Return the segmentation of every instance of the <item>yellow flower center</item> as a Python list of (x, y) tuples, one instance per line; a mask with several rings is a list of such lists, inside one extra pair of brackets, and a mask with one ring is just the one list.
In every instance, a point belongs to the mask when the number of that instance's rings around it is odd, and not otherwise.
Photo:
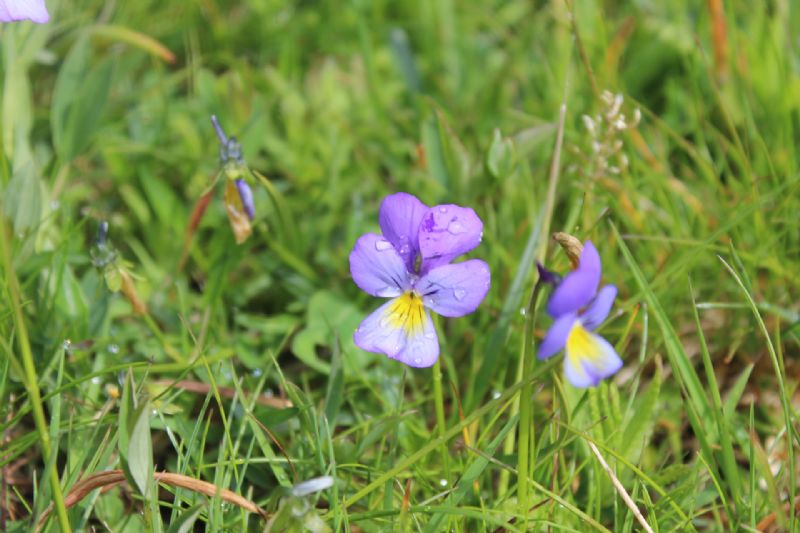
[(415, 336), (423, 332), (425, 315), (422, 299), (414, 291), (408, 291), (394, 300), (393, 304), (389, 309), (387, 316), (390, 325), (394, 328), (401, 329), (405, 332), (407, 336)]
[(571, 329), (566, 342), (566, 353), (569, 357), (571, 363), (580, 368), (580, 359), (586, 359), (595, 362), (602, 358), (603, 352), (597, 342), (587, 330), (582, 325), (578, 320)]

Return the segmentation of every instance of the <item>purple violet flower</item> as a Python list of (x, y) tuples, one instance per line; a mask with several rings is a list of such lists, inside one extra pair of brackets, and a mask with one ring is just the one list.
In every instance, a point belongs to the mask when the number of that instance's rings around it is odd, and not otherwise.
[(582, 388), (598, 385), (599, 381), (612, 375), (620, 369), (623, 363), (613, 347), (605, 339), (592, 332), (605, 320), (611, 309), (617, 293), (616, 286), (605, 285), (598, 291), (601, 275), (601, 264), (598, 252), (590, 241), (585, 241), (577, 268), (568, 274), (556, 287), (547, 304), (547, 312), (555, 319), (539, 348), (538, 355), (539, 359), (547, 359), (565, 347), (564, 369), (567, 378), (574, 386)]
[(474, 249), (482, 239), (483, 223), (472, 209), (450, 204), (428, 207), (414, 196), (406, 193), (397, 193), (386, 197), (380, 206), (379, 221), (382, 234), (368, 233), (359, 238), (350, 255), (350, 269), (354, 282), (364, 291), (374, 296), (391, 299), (363, 320), (354, 335), (354, 342), (364, 350), (383, 354), (413, 367), (430, 367), (439, 357), (438, 337), (427, 309), (446, 317), (459, 317), (473, 312), (483, 300), (490, 287), (490, 269), (483, 260), (473, 259), (458, 263), (450, 263), (453, 259)]
[(45, 23), (49, 21), (49, 15), (44, 0), (0, 0), (0, 22), (11, 22), (27, 20), (37, 23)]

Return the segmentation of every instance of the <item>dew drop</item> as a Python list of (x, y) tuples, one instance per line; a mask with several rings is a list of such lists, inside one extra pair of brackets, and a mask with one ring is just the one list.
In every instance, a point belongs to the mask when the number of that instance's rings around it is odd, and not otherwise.
[(442, 213), (447, 213), (448, 209), (446, 206), (440, 206), (439, 208), (439, 212)]
[(497, 399), (500, 398), (501, 394), (499, 391), (495, 390), (492, 393), (492, 397), (493, 399)]
[(422, 359), (420, 358), (414, 358), (414, 364), (418, 366), (422, 364)]
[(91, 382), (96, 385), (100, 384), (102, 381), (101, 377), (100, 376), (96, 376), (92, 378), (91, 377)]
[(411, 249), (410, 245), (406, 244), (402, 244), (399, 249), (399, 253), (402, 255), (406, 255), (410, 253)]
[(398, 296), (399, 292), (396, 288), (388, 286), (378, 290), (375, 294), (379, 297), (389, 297)]
[(467, 292), (464, 288), (456, 287), (453, 289), (453, 293), (456, 300), (461, 301), (465, 298)]
[(252, 376), (256, 377), (256, 378), (260, 377), (263, 373), (263, 371), (259, 368), (257, 368), (252, 370)]
[(432, 340), (437, 338), (435, 332), (431, 331), (429, 331), (424, 334), (424, 337)]
[(447, 480), (442, 478), (439, 481), (440, 486), (445, 487), (448, 485), (448, 481)]
[(107, 348), (108, 352), (112, 354), (117, 354), (119, 351), (119, 346), (116, 344), (110, 344)]
[(376, 250), (380, 251), (384, 251), (388, 250), (392, 248), (392, 245), (388, 240), (384, 239), (380, 239), (375, 242), (375, 246)]
[(450, 222), (447, 228), (448, 232), (454, 235), (462, 234), (466, 232), (466, 227), (456, 219)]
[(527, 313), (527, 309), (525, 307), (521, 307), (519, 311), (520, 315), (525, 316)]

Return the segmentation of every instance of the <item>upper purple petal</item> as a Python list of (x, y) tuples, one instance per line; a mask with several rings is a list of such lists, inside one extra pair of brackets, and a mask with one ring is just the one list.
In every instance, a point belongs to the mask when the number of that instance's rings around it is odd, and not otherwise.
[(473, 312), (483, 300), (489, 290), (491, 282), (489, 267), (483, 260), (472, 259), (464, 262), (439, 266), (431, 270), (416, 282), (415, 288), (422, 298), (425, 306), (446, 317), (459, 317)]
[(439, 343), (433, 323), (427, 312), (423, 310), (422, 324), (418, 331), (410, 332), (402, 328), (393, 326), (392, 313), (396, 300), (391, 300), (380, 307), (366, 318), (362, 322), (354, 334), (354, 340), (355, 344), (366, 351), (383, 353), (389, 357), (400, 361), (412, 367), (429, 367), (435, 362), (439, 355)]
[(419, 247), (422, 258), (422, 273), (429, 271), (440, 265), (449, 263), (452, 259), (473, 249), (481, 242), (483, 231), (483, 226), (482, 222), (473, 209), (450, 204), (431, 207), (424, 215), (419, 230)]
[(613, 285), (606, 285), (599, 290), (596, 296), (585, 311), (581, 315), (581, 321), (586, 328), (591, 331), (595, 330), (607, 317), (612, 307), (617, 294), (617, 288)]
[(414, 263), (419, 250), (417, 237), (422, 219), (428, 207), (411, 194), (400, 192), (388, 196), (383, 200), (379, 212), (379, 223), (384, 237), (393, 245), (405, 262), (409, 271), (414, 270)]
[(591, 241), (586, 241), (580, 257), (578, 268), (569, 273), (556, 288), (547, 304), (547, 312), (555, 318), (568, 313), (573, 313), (586, 306), (594, 297), (600, 282), (601, 272), (601, 264), (599, 254)]
[(551, 326), (541, 344), (539, 345), (538, 354), (538, 359), (546, 359), (554, 355), (564, 348), (568, 336), (577, 318), (575, 312), (562, 316), (556, 319)]
[(393, 297), (398, 296), (411, 286), (409, 273), (403, 260), (390, 242), (383, 237), (372, 233), (368, 233), (359, 238), (350, 254), (350, 269), (354, 282), (364, 291), (374, 296), (383, 297)]
[(243, 179), (237, 179), (236, 184), (243, 207), (249, 219), (253, 221), (255, 214), (255, 206), (252, 191), (248, 183)]
[(15, 21), (30, 20), (37, 23), (45, 23), (49, 21), (49, 17), (44, 0), (0, 0), (0, 22), (10, 22)]

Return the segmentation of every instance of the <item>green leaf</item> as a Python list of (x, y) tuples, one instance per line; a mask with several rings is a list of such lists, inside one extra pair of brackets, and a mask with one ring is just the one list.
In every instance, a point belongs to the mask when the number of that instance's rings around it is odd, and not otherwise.
[(70, 162), (87, 147), (96, 131), (109, 95), (114, 67), (114, 58), (108, 58), (90, 67), (90, 51), (87, 37), (83, 36), (78, 39), (69, 52), (55, 84), (51, 114), (51, 122), (54, 144), (60, 159), (64, 162)]
[(318, 348), (326, 348), (333, 351), (336, 337), (341, 341), (345, 370), (354, 370), (365, 367), (370, 357), (366, 353), (356, 347), (352, 339), (353, 333), (364, 316), (364, 312), (348, 301), (329, 291), (324, 290), (316, 293), (310, 299), (306, 316), (307, 326), (295, 336), (292, 342), (292, 352), (308, 366), (326, 374), (330, 374), (330, 363), (321, 359), (317, 352)]
[(133, 481), (133, 486), (137, 488), (142, 496), (147, 497), (153, 480), (153, 464), (152, 441), (149, 422), (150, 408), (149, 403), (145, 403), (134, 411), (129, 422), (130, 433), (128, 447), (128, 465), (127, 472)]
[(42, 218), (44, 198), (44, 193), (41, 181), (36, 174), (32, 163), (28, 162), (15, 168), (5, 193), (4, 209), (12, 221), (15, 232), (22, 233), (37, 228)]

